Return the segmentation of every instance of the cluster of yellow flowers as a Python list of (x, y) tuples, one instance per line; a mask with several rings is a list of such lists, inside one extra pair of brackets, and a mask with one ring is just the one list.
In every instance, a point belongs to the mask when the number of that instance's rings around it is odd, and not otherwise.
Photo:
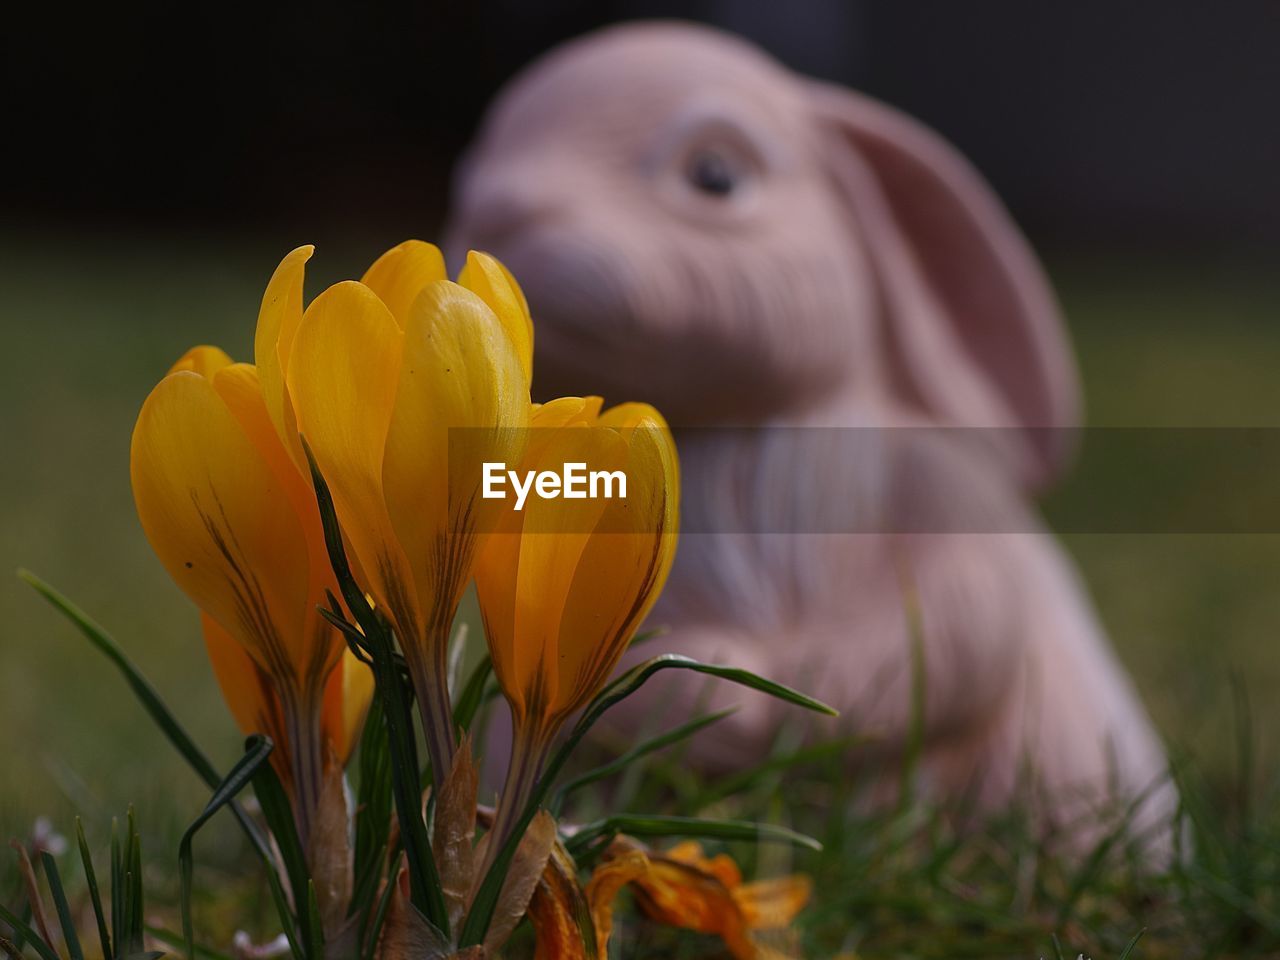
[[(305, 305), (304, 272), (313, 248), (300, 246), (280, 262), (263, 297), (255, 338), (255, 364), (236, 363), (218, 347), (197, 346), (178, 360), (145, 401), (133, 433), (130, 475), (145, 533), (173, 578), (200, 608), (208, 654), (230, 710), (245, 733), (267, 734), (276, 746), (270, 758), (288, 796), (325, 920), (324, 937), (343, 943), (350, 851), (334, 853), (334, 835), (348, 829), (340, 781), (375, 692), (372, 673), (343, 636), (341, 618), (361, 619), (334, 599), (342, 595), (312, 478), (313, 466), (325, 481), (357, 587), (397, 638), (418, 707), (432, 771), (436, 873), (444, 929), (456, 928), (478, 896), (479, 878), (509, 839), (510, 858), (495, 921), (472, 950), (495, 951), (525, 913), (535, 925), (539, 957), (585, 957), (608, 942), (613, 894), (630, 883), (651, 917), (721, 935), (737, 957), (759, 956), (750, 928), (788, 921), (808, 894), (800, 879), (761, 889), (742, 882), (731, 863), (703, 859), (697, 847), (662, 856), (619, 839), (602, 852), (600, 869), (584, 890), (552, 818), (530, 802), (559, 729), (601, 691), (664, 583), (674, 554), (678, 523), (678, 466), (671, 435), (657, 410), (634, 402), (603, 410), (600, 398), (563, 398), (541, 405), (530, 403), (534, 332), (527, 304), (511, 274), (492, 257), (472, 251), (456, 281), (449, 280), (438, 248), (410, 240), (385, 253), (358, 282), (339, 282)], [(473, 846), (478, 810), (470, 743), (455, 728), (448, 679), (451, 631), (463, 593), (475, 582), (493, 672), (511, 710), (514, 732), (507, 780), (482, 842)], [(480, 495), (484, 464), (515, 464), (530, 473), (574, 462), (626, 475), (625, 499), (535, 499), (519, 510)], [(451, 956), (455, 948), (413, 912), (404, 874), (388, 881), (390, 912), (380, 956)], [(595, 936), (581, 928), (585, 906)]]
[[(174, 579), (202, 610), (207, 647), (226, 698), (243, 730), (271, 734), (304, 840), (316, 810), (326, 764), (343, 763), (354, 744), (372, 689), (371, 677), (317, 609), (336, 593), (304, 450), (304, 438), (329, 486), (364, 587), (394, 627), (412, 677), (433, 769), (448, 772), (456, 747), (447, 682), (448, 638), (464, 590), (476, 579), (492, 663), (517, 722), (517, 750), (534, 765), (560, 724), (601, 687), (660, 589), (675, 551), (678, 493), (676, 455), (662, 417), (650, 406), (631, 403), (602, 412), (599, 398), (566, 398), (539, 406), (530, 403), (533, 324), (515, 279), (495, 260), (473, 251), (456, 283), (449, 280), (438, 248), (411, 240), (385, 253), (358, 282), (336, 283), (304, 308), (303, 279), (312, 247), (295, 249), (278, 266), (264, 294), (255, 340), (255, 365), (234, 362), (217, 347), (197, 346), (178, 361), (145, 402), (133, 434), (131, 468), (136, 503), (146, 534)], [(570, 445), (577, 456), (622, 461), (631, 484), (628, 499), (607, 505), (558, 502), (503, 518), (503, 504), (479, 498), (480, 463), (499, 460), (537, 469), (562, 457)], [(563, 533), (520, 535), (518, 524), (552, 530), (556, 510), (575, 515)]]

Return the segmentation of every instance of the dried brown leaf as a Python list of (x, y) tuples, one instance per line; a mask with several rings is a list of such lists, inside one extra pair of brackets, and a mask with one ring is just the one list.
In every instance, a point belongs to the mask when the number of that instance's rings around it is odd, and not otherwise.
[(443, 960), (454, 955), (453, 947), (442, 939), (434, 928), (409, 900), (407, 870), (402, 869), (396, 884), (381, 935), (378, 957), (382, 960)]
[(25, 846), (16, 838), (10, 840), (10, 846), (18, 853), (19, 867), (37, 930), (46, 943), (52, 946), (56, 943), (51, 937), (47, 914), (40, 895), (38, 883), (33, 866)]
[(470, 738), (465, 736), (455, 755), (452, 767), (440, 790), (435, 806), (432, 847), (443, 891), (451, 930), (459, 928), (466, 910), (475, 872), (476, 801), (478, 788), (478, 772), (473, 762)]
[(337, 938), (347, 919), (347, 909), (351, 899), (353, 883), (353, 856), (350, 834), (351, 817), (348, 806), (342, 769), (337, 762), (327, 764), (309, 841), (308, 859), (315, 887), (322, 927), (327, 941)]
[(556, 823), (546, 810), (539, 810), (520, 841), (503, 883), (484, 944), (487, 950), (494, 953), (501, 948), (525, 914), (551, 853), (556, 840)]

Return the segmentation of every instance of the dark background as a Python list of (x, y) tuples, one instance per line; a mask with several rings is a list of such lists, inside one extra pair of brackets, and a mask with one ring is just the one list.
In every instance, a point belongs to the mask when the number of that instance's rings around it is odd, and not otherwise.
[(3, 212), (21, 224), (100, 222), (105, 225), (296, 228), (321, 239), (357, 223), (398, 234), (421, 233), (442, 214), (450, 165), (499, 85), (538, 53), (568, 37), (622, 18), (676, 16), (713, 22), (755, 39), (800, 71), (859, 87), (915, 114), (955, 141), (990, 179), (1037, 241), (1174, 246), (1211, 255), (1280, 243), (1280, 3), (1270, 0), (1032, 3), (1021, 0), (838, 0), (778, 3), (765, 0), (707, 0), (689, 3), (559, 0), (534, 4), (499, 1), (467, 4), (259, 5), (249, 13), (227, 4), (101, 5), (80, 10), (58, 4), (22, 4), (10, 15), (1, 41), (7, 128)]

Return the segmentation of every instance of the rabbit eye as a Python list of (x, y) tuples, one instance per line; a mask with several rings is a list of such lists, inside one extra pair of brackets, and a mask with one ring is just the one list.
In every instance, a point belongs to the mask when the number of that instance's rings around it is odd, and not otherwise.
[(704, 149), (697, 152), (690, 159), (686, 168), (686, 176), (691, 185), (700, 191), (713, 196), (722, 197), (732, 193), (738, 182), (738, 171), (723, 154), (717, 151)]

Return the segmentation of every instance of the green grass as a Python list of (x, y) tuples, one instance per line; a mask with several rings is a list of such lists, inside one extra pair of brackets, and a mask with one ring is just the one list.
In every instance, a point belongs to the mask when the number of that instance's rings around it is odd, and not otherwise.
[[(128, 481), (128, 438), (140, 401), (169, 363), (194, 342), (215, 342), (247, 360), (258, 299), (270, 268), (291, 241), (151, 238), (81, 240), (8, 237), (0, 246), (0, 403), (0, 832), (23, 836), (38, 815), (48, 815), (74, 845), (74, 812), (82, 813), (95, 856), (106, 849), (110, 818), (135, 804), (147, 858), (148, 904), (171, 923), (175, 917), (178, 838), (209, 794), (164, 742), (105, 661), (9, 572), (25, 565), (47, 578), (113, 631), (223, 770), (237, 757), (242, 743), (211, 682), (194, 613), (146, 546), (134, 514)], [(1264, 956), (1280, 954), (1280, 828), (1273, 811), (1277, 765), (1272, 732), (1280, 727), (1280, 660), (1274, 653), (1280, 617), (1280, 536), (1109, 534), (1066, 537), (1110, 633), (1164, 735), (1185, 754), (1195, 857), (1164, 877), (1142, 879), (1119, 858), (1103, 858), (1092, 874), (1039, 846), (1017, 810), (974, 837), (959, 838), (948, 812), (908, 806), (880, 817), (856, 812), (855, 786), (826, 764), (759, 776), (733, 797), (706, 799), (715, 784), (689, 782), (676, 764), (656, 762), (646, 779), (659, 812), (688, 812), (702, 803), (715, 815), (762, 817), (818, 836), (827, 844), (821, 856), (763, 847), (753, 865), (764, 872), (795, 868), (813, 873), (820, 894), (801, 926), (807, 956), (851, 950), (864, 957), (1053, 957), (1055, 931), (1064, 956), (1120, 957), (1133, 935), (1146, 928), (1131, 957)], [(1060, 256), (1049, 260), (1074, 329), (1093, 424), (1154, 427), (1279, 424), (1280, 283), (1263, 272)], [(197, 922), (201, 929), (271, 929), (270, 899), (252, 863), (229, 818), (218, 817), (197, 841)], [(310, 289), (360, 271), (379, 244), (320, 250)], [(1069, 482), (1054, 497), (1063, 508), (1110, 492)], [(8, 865), (0, 870), (0, 901), (16, 903)], [(653, 956), (671, 948), (658, 934), (636, 935)], [(1233, 676), (1250, 692), (1251, 711), (1241, 711)], [(211, 895), (228, 883), (235, 896)]]

